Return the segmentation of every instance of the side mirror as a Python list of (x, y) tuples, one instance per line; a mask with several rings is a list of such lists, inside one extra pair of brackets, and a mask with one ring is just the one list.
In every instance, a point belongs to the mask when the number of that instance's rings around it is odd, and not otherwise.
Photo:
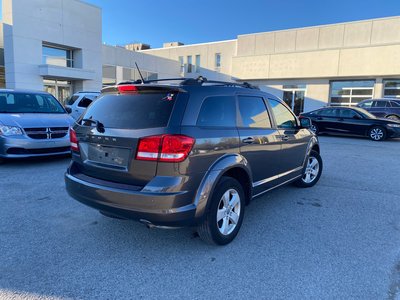
[(65, 107), (66, 112), (69, 114), (73, 113), (72, 112), (72, 109), (69, 107)]
[(301, 127), (304, 128), (310, 128), (312, 124), (312, 122), (310, 118), (302, 117), (300, 120)]

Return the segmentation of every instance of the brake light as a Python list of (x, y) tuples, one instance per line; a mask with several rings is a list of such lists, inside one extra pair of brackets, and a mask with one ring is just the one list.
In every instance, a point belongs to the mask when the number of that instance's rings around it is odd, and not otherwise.
[(127, 84), (125, 85), (120, 85), (117, 87), (120, 94), (121, 93), (134, 93), (138, 91), (138, 88), (134, 85)]
[(70, 128), (69, 132), (70, 138), (71, 150), (77, 152), (79, 152), (79, 143), (76, 134), (77, 133), (73, 130), (75, 129)]
[(139, 140), (138, 150), (136, 156), (136, 160), (147, 160), (165, 162), (180, 162), (185, 160), (189, 154), (192, 149), (196, 139), (187, 136), (181, 135), (160, 135), (156, 136), (145, 137)]

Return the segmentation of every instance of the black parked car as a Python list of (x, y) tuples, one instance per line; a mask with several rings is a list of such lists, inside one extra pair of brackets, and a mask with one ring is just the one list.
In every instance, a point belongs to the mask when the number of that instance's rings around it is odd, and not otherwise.
[(312, 123), (305, 117), (302, 125), (289, 108), (277, 98), (245, 84), (214, 82), (200, 78), (183, 80), (179, 85), (157, 84), (153, 81), (148, 81), (143, 84), (126, 83), (103, 89), (102, 95), (90, 106), (71, 131), (72, 162), (65, 176), (67, 189), (70, 195), (81, 202), (98, 210), (106, 216), (138, 220), (150, 227), (159, 226), (197, 226), (199, 235), (203, 240), (221, 245), (229, 243), (237, 235), (243, 219), (246, 204), (252, 199), (276, 187), (293, 182), (300, 187), (311, 187), (319, 180), (322, 170), (322, 161), (317, 137), (308, 128)]
[(400, 121), (400, 99), (396, 98), (391, 99), (387, 98), (381, 99), (369, 99), (361, 102), (356, 106), (364, 109), (368, 111), (377, 117), (382, 118), (386, 118), (391, 119), (396, 121)]
[(356, 135), (366, 136), (375, 141), (380, 141), (389, 138), (400, 137), (400, 122), (395, 121), (388, 119), (381, 119), (376, 117), (364, 109), (356, 107), (327, 107), (306, 113), (301, 114), (300, 118), (305, 117), (310, 118), (312, 122), (311, 130), (318, 134), (323, 133), (337, 134)]

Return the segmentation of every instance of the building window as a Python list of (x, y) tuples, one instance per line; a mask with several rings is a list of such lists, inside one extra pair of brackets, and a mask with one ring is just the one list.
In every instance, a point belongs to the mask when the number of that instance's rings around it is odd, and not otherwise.
[(72, 68), (74, 67), (73, 58), (73, 50), (70, 49), (58, 48), (52, 46), (44, 45), (42, 47), (42, 63), (45, 64)]
[(384, 80), (383, 82), (384, 86), (384, 97), (387, 98), (400, 98), (400, 79), (392, 79), (388, 80)]
[(178, 60), (180, 65), (180, 71), (181, 75), (184, 75), (185, 69), (184, 61), (184, 57), (183, 56), (179, 56)]
[(102, 76), (102, 82), (103, 86), (115, 85), (116, 83), (116, 66), (103, 65), (102, 70), (103, 75)]
[(219, 69), (221, 66), (221, 53), (216, 53), (215, 56), (215, 68)]
[(306, 91), (306, 85), (302, 84), (300, 85), (284, 85), (283, 88), (283, 99), (285, 102), (292, 110), (296, 115), (298, 115), (304, 111), (304, 102)]
[(330, 104), (332, 106), (353, 106), (357, 104), (363, 100), (372, 98), (374, 93), (374, 88), (375, 80), (361, 80), (359, 81), (331, 81)]
[(190, 73), (192, 72), (192, 56), (187, 56), (187, 72)]
[(200, 55), (196, 55), (195, 58), (195, 71), (196, 73), (200, 73), (200, 69), (201, 59)]

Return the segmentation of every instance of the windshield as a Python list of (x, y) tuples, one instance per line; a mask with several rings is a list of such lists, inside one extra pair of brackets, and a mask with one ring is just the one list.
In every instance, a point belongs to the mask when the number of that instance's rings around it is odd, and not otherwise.
[(376, 116), (375, 116), (366, 110), (362, 108), (356, 107), (351, 107), (355, 110), (361, 114), (365, 116), (364, 117), (372, 119), (376, 119)]
[(48, 94), (24, 93), (15, 93), (11, 92), (7, 93), (2, 92), (4, 93), (0, 93), (0, 113), (66, 113), (62, 106), (52, 95)]

